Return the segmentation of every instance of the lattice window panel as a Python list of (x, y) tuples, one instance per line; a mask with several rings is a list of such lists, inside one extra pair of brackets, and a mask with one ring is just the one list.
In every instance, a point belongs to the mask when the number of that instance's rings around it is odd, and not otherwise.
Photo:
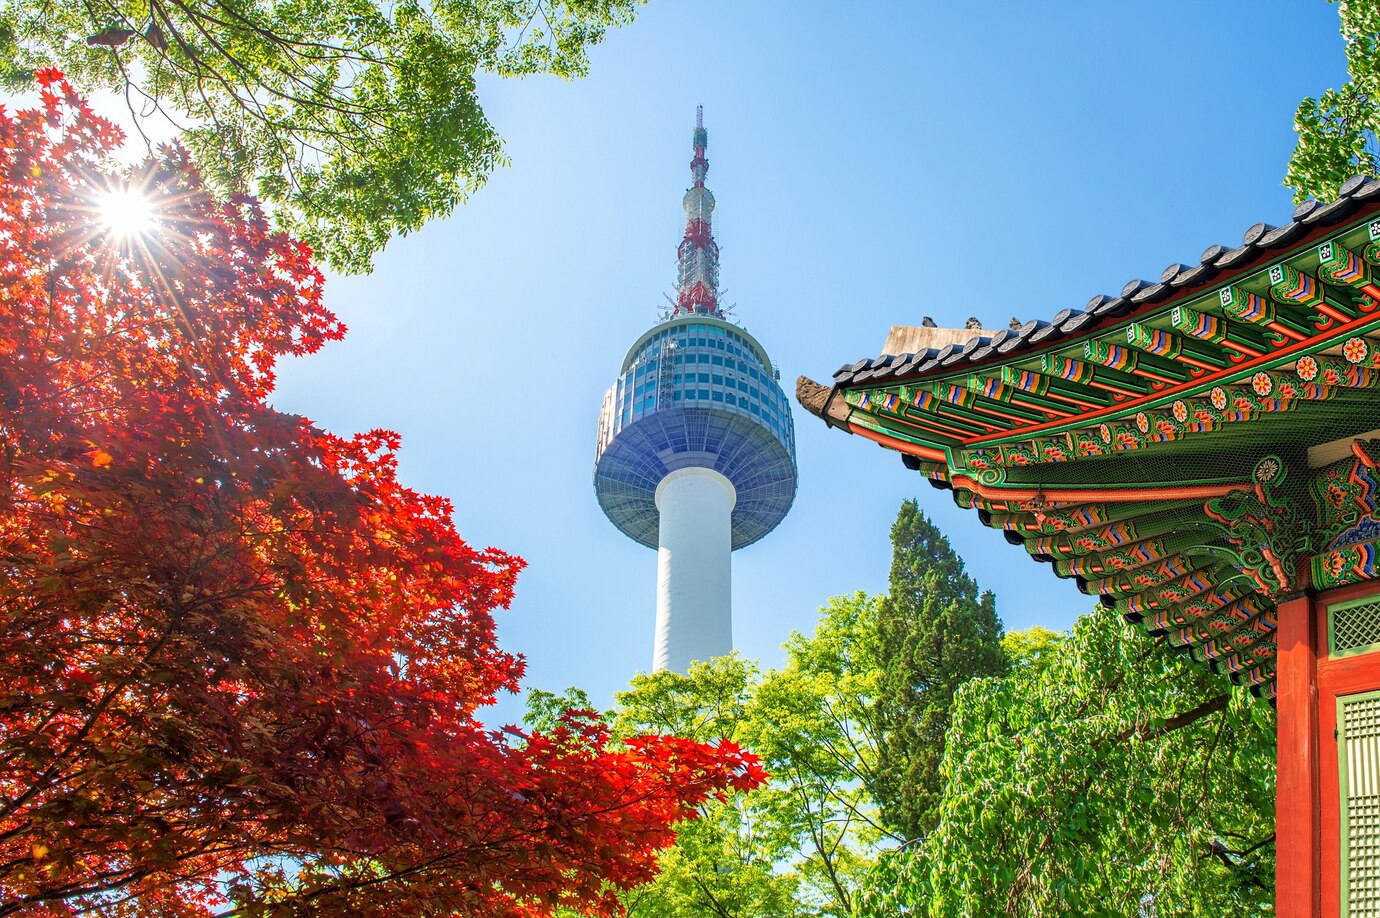
[(1334, 606), (1329, 609), (1330, 634), (1329, 655), (1336, 656), (1361, 652), (1371, 649), (1380, 649), (1380, 598), (1346, 606)]
[(1338, 698), (1342, 809), (1343, 914), (1361, 918), (1380, 918), (1380, 692)]

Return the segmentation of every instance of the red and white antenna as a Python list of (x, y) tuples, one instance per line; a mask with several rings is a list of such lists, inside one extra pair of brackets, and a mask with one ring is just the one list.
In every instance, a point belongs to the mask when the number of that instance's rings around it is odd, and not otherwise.
[(685, 235), (678, 249), (677, 298), (671, 318), (692, 314), (724, 318), (718, 303), (719, 250), (712, 233), (712, 214), (715, 204), (713, 194), (704, 186), (709, 164), (704, 154), (707, 147), (707, 132), (703, 126), (703, 106), (697, 106), (696, 125), (692, 138), (693, 155), (691, 160), (692, 186), (687, 190), (683, 202), (686, 215)]

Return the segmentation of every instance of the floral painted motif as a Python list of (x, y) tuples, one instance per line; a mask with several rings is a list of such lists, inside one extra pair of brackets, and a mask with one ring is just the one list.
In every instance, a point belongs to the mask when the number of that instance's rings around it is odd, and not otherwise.
[(1135, 423), (1138, 430), (1143, 433), (1148, 432), (1150, 425), (1148, 416), (1143, 412), (1137, 412), (1135, 419)]
[(1252, 378), (1252, 387), (1257, 394), (1263, 397), (1269, 395), (1273, 390), (1273, 381), (1267, 373), (1262, 371), (1254, 374)]
[(1214, 408), (1220, 411), (1225, 409), (1228, 403), (1228, 397), (1225, 389), (1219, 386), (1214, 386), (1210, 393), (1210, 399)]
[(1034, 447), (1026, 444), (1013, 444), (1003, 447), (1003, 455), (1007, 465), (1013, 467), (1023, 467), (1033, 464), (1038, 460)]
[(1354, 364), (1359, 364), (1366, 360), (1370, 351), (1369, 345), (1362, 337), (1352, 337), (1343, 344), (1343, 355), (1348, 362)]
[(1296, 365), (1296, 371), (1300, 379), (1306, 382), (1310, 382), (1317, 378), (1319, 370), (1319, 366), (1317, 361), (1312, 355), (1306, 355), (1299, 358)]
[(1314, 581), (1320, 588), (1329, 588), (1375, 578), (1377, 571), (1376, 559), (1378, 546), (1374, 543), (1365, 543), (1323, 553), (1314, 557), (1312, 564)]
[(1189, 412), (1187, 404), (1182, 400), (1176, 400), (1172, 406), (1172, 413), (1175, 419), (1181, 423), (1185, 422), (1188, 418)]
[(968, 453), (966, 460), (967, 467), (972, 470), (981, 471), (989, 469), (993, 467), (993, 463), (987, 451), (975, 450)]
[[(1105, 441), (1086, 432), (1078, 432), (1076, 436), (1076, 447), (1078, 455), (1085, 457), (1101, 456), (1105, 454)], [(1110, 437), (1109, 431), (1105, 436)], [(1099, 430), (1099, 434), (1103, 433)]]
[(1109, 545), (1107, 542), (1093, 534), (1088, 534), (1077, 537), (1073, 542), (1075, 546), (1085, 552), (1090, 552), (1105, 548)]

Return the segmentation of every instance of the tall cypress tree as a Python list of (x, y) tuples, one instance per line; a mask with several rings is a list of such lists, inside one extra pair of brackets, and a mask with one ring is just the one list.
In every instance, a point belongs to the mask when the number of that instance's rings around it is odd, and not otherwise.
[(941, 791), (939, 770), (954, 692), (973, 677), (1004, 675), (1008, 664), (1001, 645), (1003, 627), (991, 591), (981, 592), (943, 534), (920, 510), (913, 499), (903, 502), (892, 530), (893, 556), (888, 594), (880, 605), (877, 622), (881, 684), (873, 710), (879, 743), (877, 769), (868, 784), (890, 829), (913, 840), (926, 834), (934, 827)]

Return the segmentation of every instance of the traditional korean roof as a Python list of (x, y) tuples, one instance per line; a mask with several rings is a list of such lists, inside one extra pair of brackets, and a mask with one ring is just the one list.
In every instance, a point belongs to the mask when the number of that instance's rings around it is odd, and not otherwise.
[(1368, 521), (1374, 511), (1371, 450), (1354, 439), (1380, 427), (1380, 181), (1356, 177), (1345, 184), (1336, 203), (1306, 202), (1280, 227), (1256, 223), (1237, 247), (1211, 245), (1196, 265), (1172, 264), (1155, 281), (1133, 280), (1117, 295), (1097, 295), (1084, 307), (1002, 330), (893, 329), (888, 352), (917, 341), (916, 350), (859, 360), (841, 367), (828, 387), (800, 377), (796, 398), (827, 423), (902, 453), (905, 461), (1032, 555), (1153, 634), (1267, 697), (1274, 697), (1275, 600), (1308, 584), (1296, 564), (1311, 556), (1311, 580), (1324, 587), (1370, 564)]

